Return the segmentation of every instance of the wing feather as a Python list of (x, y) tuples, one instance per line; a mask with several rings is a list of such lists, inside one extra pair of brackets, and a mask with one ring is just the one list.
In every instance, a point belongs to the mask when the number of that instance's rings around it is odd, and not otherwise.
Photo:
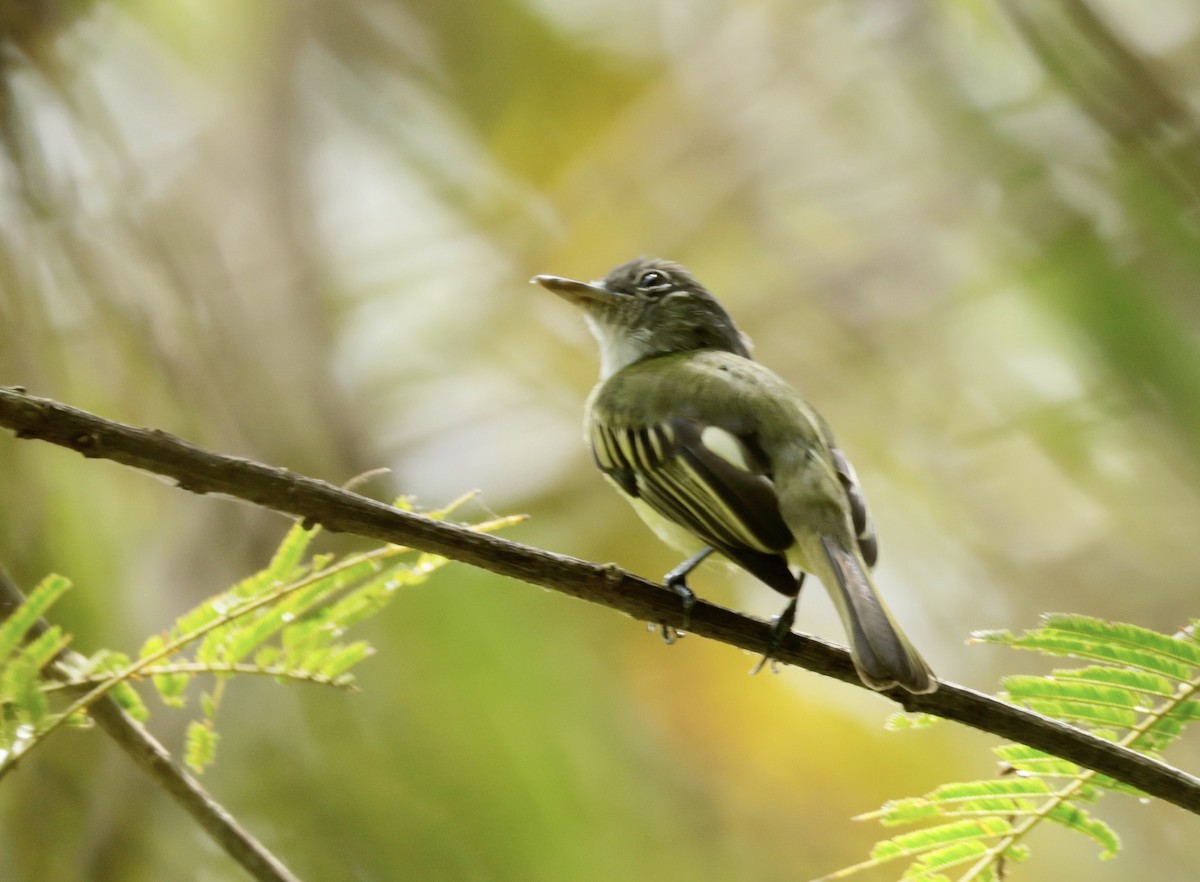
[(775, 489), (754, 444), (746, 444), (738, 463), (706, 446), (701, 438), (706, 427), (692, 420), (677, 418), (661, 426), (622, 427), (593, 423), (590, 433), (593, 453), (598, 466), (625, 490), (668, 519), (681, 526), (780, 592), (794, 595), (797, 583), (782, 553), (794, 540), (780, 513)]
[(866, 500), (854, 468), (840, 448), (830, 443), (830, 451), (837, 475), (846, 493), (859, 548), (868, 567), (874, 567), (878, 558), (878, 540), (873, 521), (868, 510)]

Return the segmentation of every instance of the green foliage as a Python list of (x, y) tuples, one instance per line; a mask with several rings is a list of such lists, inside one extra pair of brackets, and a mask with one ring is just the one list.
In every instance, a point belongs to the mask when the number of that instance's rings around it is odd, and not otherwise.
[(194, 771), (201, 772), (215, 761), (216, 745), (219, 737), (210, 718), (203, 721), (193, 721), (189, 724), (186, 737), (185, 761)]
[[(1039, 750), (1021, 744), (1005, 744), (993, 749), (1001, 762), (1000, 778), (942, 785), (924, 796), (893, 801), (859, 819), (875, 819), (888, 826), (914, 823), (928, 825), (878, 842), (867, 861), (826, 876), (824, 880), (842, 879), (895, 861), (908, 861), (900, 879), (928, 882), (966, 882), (1004, 879), (1007, 864), (1028, 858), (1025, 836), (1046, 821), (1090, 838), (1100, 847), (1102, 860), (1116, 856), (1121, 842), (1113, 829), (1083, 808), (1081, 803), (1095, 803), (1106, 790), (1144, 797), (1136, 789)], [(1088, 661), (1085, 667), (1057, 670), (1046, 676), (1009, 676), (1003, 682), (1007, 698), (1042, 714), (1064, 720), (1127, 747), (1157, 757), (1168, 744), (1180, 736), (1186, 724), (1200, 718), (1200, 644), (1195, 637), (1200, 621), (1172, 636), (1131, 625), (1076, 615), (1052, 614), (1044, 617), (1042, 627), (1017, 635), (1004, 631), (976, 633), (975, 640)], [(888, 723), (893, 730), (923, 726), (933, 721), (926, 715), (895, 715)]]
[[(142, 723), (150, 714), (134, 683), (149, 680), (164, 705), (179, 708), (186, 706), (196, 680), (203, 676), (205, 685), (199, 690), (199, 718), (187, 726), (185, 760), (197, 772), (213, 762), (219, 738), (214, 721), (227, 683), (236, 675), (267, 675), (281, 682), (300, 682), (352, 689), (354, 668), (375, 651), (365, 640), (345, 640), (347, 630), (383, 610), (402, 588), (419, 584), (448, 561), (395, 544), (341, 557), (309, 553), (318, 531), (296, 524), (289, 531), (265, 568), (179, 616), (167, 630), (146, 639), (136, 659), (105, 649), (87, 658), (76, 655), (61, 658), (52, 677), (45, 669), (65, 648), (69, 639), (55, 626), (30, 639), (40, 619), (70, 585), (64, 578), (50, 575), (0, 627), (0, 775), (59, 726), (86, 720), (86, 707), (108, 695)], [(519, 519), (502, 518), (474, 526), (480, 530), (494, 530)], [(469, 496), (431, 515), (444, 518)]]
[(51, 715), (48, 700), (41, 687), (43, 669), (67, 646), (69, 639), (56, 627), (47, 628), (38, 636), (32, 637), (42, 616), (71, 586), (67, 579), (52, 574), (45, 578), (15, 612), (0, 625), (0, 760), (8, 762), (35, 740), (50, 725)]

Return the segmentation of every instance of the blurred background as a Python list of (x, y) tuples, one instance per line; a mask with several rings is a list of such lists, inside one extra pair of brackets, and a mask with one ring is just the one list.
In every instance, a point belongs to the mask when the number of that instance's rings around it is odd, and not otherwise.
[[(509, 538), (658, 576), (676, 562), (594, 472), (581, 442), (580, 416), (598, 361), (579, 315), (526, 279), (538, 272), (592, 278), (641, 253), (689, 265), (757, 342), (756, 356), (794, 383), (829, 419), (863, 479), (883, 540), (877, 581), (939, 675), (990, 692), (1004, 672), (1049, 670), (1048, 661), (964, 643), (973, 629), (1034, 626), (1041, 611), (1077, 611), (1172, 632), (1197, 613), (1200, 514), (1200, 7), (1186, 0), (923, 3), (912, 0), (513, 0), (292, 2), (29, 0), (0, 5), (0, 383), (338, 483), (379, 465), (395, 472), (366, 489), (383, 499), (404, 491), (433, 508), (474, 487), (483, 495), (470, 514), (529, 512)], [(693, 637), (669, 648), (637, 622), (557, 595), (456, 565), (400, 598), (366, 633), (382, 651), (360, 670), (361, 695), (237, 681), (222, 706), (220, 759), (205, 785), (302, 877), (312, 880), (806, 880), (858, 861), (885, 830), (850, 817), (947, 781), (992, 775), (991, 738), (946, 724), (918, 733), (886, 733), (887, 701), (797, 670), (748, 678), (753, 657)], [(132, 651), (180, 612), (264, 563), (287, 521), (231, 501), (190, 495), (120, 467), (0, 433), (0, 559), (26, 589), (51, 570), (77, 583), (55, 612), (84, 652), (107, 646)], [(5, 881), (239, 879), (241, 872), (99, 734), (67, 732), (29, 759), (0, 789), (0, 875)], [(1125, 853), (1104, 865), (1081, 837), (1040, 829), (1018, 880), (1195, 879), (1194, 821), (1177, 809), (1110, 797), (1096, 811), (1124, 834)], [(767, 617), (781, 600), (751, 580), (713, 568), (692, 580), (702, 596)], [(797, 627), (843, 641), (823, 592), (807, 591)], [(177, 749), (187, 712), (157, 710), (153, 730)], [(1168, 758), (1194, 772), (1200, 765), (1194, 737)]]

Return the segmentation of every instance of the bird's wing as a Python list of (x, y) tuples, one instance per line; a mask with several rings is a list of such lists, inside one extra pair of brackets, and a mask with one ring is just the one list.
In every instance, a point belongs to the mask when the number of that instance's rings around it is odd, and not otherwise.
[(878, 559), (879, 547), (873, 520), (870, 516), (865, 497), (853, 466), (829, 436), (829, 448), (837, 475), (846, 495), (859, 549), (868, 568), (874, 567)]
[(619, 426), (594, 420), (589, 434), (596, 465), (632, 496), (639, 498), (662, 516), (679, 525), (783, 594), (795, 594), (796, 582), (781, 552), (793, 544), (793, 536), (781, 516), (769, 465), (754, 435), (738, 435), (718, 426), (678, 416), (657, 425)]

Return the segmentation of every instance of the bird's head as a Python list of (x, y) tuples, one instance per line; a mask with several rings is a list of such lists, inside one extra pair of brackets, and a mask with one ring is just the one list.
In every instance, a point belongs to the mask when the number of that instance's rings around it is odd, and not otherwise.
[(531, 281), (548, 289), (581, 308), (601, 350), (601, 376), (607, 377), (624, 367), (647, 358), (678, 352), (707, 349), (726, 351), (750, 358), (749, 342), (718, 302), (684, 267), (669, 261), (642, 257), (616, 267), (600, 281), (584, 282), (548, 275), (535, 276)]

